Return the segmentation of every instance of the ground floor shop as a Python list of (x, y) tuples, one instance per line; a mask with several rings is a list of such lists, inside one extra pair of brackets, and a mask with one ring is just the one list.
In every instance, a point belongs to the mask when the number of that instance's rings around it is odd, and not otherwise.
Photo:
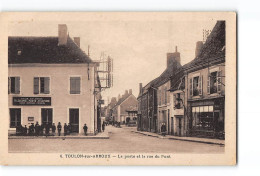
[[(76, 133), (83, 134), (84, 132), (83, 127), (85, 123), (89, 129), (87, 133), (91, 134), (95, 134), (97, 130), (98, 123), (100, 123), (97, 116), (98, 112), (94, 112), (95, 107), (89, 107), (85, 105), (81, 104), (68, 105), (64, 104), (56, 104), (51, 102), (53, 98), (49, 97), (40, 98), (42, 97), (28, 97), (24, 98), (22, 97), (18, 98), (14, 98), (13, 104), (9, 106), (9, 133), (13, 133), (16, 131), (16, 127), (22, 125), (23, 127), (27, 126), (28, 129), (32, 124), (36, 125), (37, 122), (40, 125), (48, 125), (52, 126), (53, 124), (57, 127), (58, 123), (61, 123), (62, 131), (64, 130), (64, 125), (70, 125), (70, 133)], [(35, 101), (37, 103), (31, 103)], [(17, 100), (15, 104), (15, 99)]]
[(225, 101), (224, 97), (220, 97), (222, 98), (217, 98), (205, 100), (192, 101), (188, 102), (189, 106), (190, 113), (189, 130), (189, 135), (192, 136), (202, 137), (219, 138), (223, 138), (224, 140), (225, 129), (224, 131), (225, 117), (225, 109), (224, 107)]

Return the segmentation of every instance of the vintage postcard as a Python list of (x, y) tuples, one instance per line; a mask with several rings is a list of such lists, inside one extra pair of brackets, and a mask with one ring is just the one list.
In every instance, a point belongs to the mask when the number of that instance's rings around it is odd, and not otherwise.
[(1, 98), (0, 103), (1, 117), (0, 140), (0, 161), (2, 165), (236, 165), (236, 12), (9, 12), (0, 14), (0, 65), (0, 88)]

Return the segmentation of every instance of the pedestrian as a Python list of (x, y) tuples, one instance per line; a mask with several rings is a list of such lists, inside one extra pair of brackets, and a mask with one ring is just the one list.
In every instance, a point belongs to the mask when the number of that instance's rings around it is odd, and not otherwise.
[(55, 135), (56, 127), (54, 122), (52, 125), (52, 133), (54, 137)]
[(163, 123), (162, 122), (161, 128), (161, 132), (164, 137), (166, 134), (166, 125)]
[(50, 123), (49, 123), (47, 124), (46, 124), (45, 128), (45, 132), (46, 138), (49, 134), (50, 128)]
[(62, 127), (60, 122), (59, 122), (57, 127), (58, 131), (58, 135), (60, 136)]
[(102, 128), (103, 133), (105, 129), (105, 123), (103, 121)]
[(86, 124), (85, 123), (83, 127), (84, 131), (84, 134), (87, 135), (87, 132), (88, 128)]
[(27, 135), (27, 131), (28, 129), (26, 125), (25, 126), (24, 128), (23, 131), (24, 129), (23, 134), (26, 135)]
[(66, 136), (67, 132), (67, 127), (68, 127), (66, 123), (64, 123), (64, 136)]
[(72, 124), (68, 123), (67, 130), (68, 134), (72, 133), (71, 132), (71, 125)]
[(43, 122), (40, 127), (40, 135), (43, 135), (44, 134), (44, 130), (45, 126)]
[(38, 137), (40, 132), (40, 124), (39, 126), (38, 122), (36, 122), (35, 129), (36, 136)]
[(29, 125), (29, 133), (30, 135), (34, 135), (35, 127), (34, 128), (34, 123), (31, 123), (30, 127)]

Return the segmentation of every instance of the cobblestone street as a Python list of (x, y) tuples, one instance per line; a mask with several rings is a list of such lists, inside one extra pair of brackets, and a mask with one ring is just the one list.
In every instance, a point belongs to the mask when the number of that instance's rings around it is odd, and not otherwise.
[(110, 139), (52, 139), (48, 138), (46, 139), (37, 139), (37, 137), (34, 139), (9, 139), (9, 152), (84, 152), (107, 153), (118, 153), (122, 152), (127, 153), (150, 152), (164, 152), (168, 153), (170, 152), (174, 153), (178, 152), (185, 153), (220, 153), (225, 151), (223, 146), (190, 142), (156, 138), (130, 132), (136, 129), (131, 127), (116, 128), (111, 126), (107, 126), (106, 130), (110, 132)]

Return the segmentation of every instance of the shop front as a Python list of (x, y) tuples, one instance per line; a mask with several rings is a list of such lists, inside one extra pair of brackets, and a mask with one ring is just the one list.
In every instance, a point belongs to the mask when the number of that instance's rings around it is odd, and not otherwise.
[(225, 138), (224, 121), (225, 121), (224, 116), (224, 98), (218, 98), (214, 99), (208, 100), (203, 100), (190, 102), (190, 112), (191, 110), (190, 117), (191, 115), (190, 122), (190, 136), (202, 137), (215, 138), (223, 139)]

